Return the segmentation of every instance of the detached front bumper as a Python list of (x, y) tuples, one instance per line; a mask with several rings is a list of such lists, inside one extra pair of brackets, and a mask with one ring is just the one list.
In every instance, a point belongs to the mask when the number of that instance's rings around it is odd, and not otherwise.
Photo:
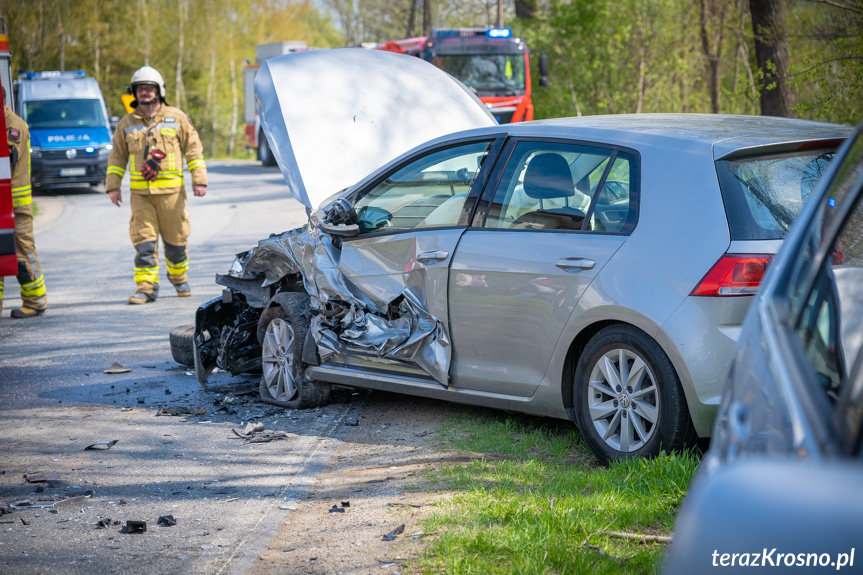
[(31, 181), (33, 186), (65, 184), (98, 184), (105, 182), (108, 160), (108, 156), (100, 157), (94, 153), (91, 157), (79, 154), (72, 159), (66, 158), (64, 150), (61, 158), (51, 157), (58, 152), (43, 152), (42, 157), (31, 157)]

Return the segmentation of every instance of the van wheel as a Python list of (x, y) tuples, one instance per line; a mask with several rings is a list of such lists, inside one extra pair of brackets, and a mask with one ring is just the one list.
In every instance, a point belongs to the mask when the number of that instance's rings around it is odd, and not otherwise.
[(263, 131), (261, 130), (258, 135), (258, 158), (261, 162), (263, 166), (269, 166), (267, 167), (275, 166), (277, 163), (274, 157), (268, 141)]
[(307, 294), (291, 293), (282, 299), (284, 306), (272, 306), (262, 314), (260, 325), (266, 324), (261, 337), (263, 375), (260, 383), (259, 390), (261, 400), (266, 403), (292, 409), (300, 409), (317, 407), (327, 402), (330, 391), (330, 385), (309, 381), (305, 376), (302, 358), (302, 349), (309, 326), (309, 321), (305, 314), (309, 308), (309, 298)]
[(601, 330), (588, 343), (578, 362), (573, 385), (576, 423), (588, 445), (598, 458), (604, 462), (635, 457), (653, 457), (664, 451), (684, 449), (694, 440), (695, 434), (679, 379), (668, 357), (656, 342), (645, 333), (631, 326), (615, 325)]

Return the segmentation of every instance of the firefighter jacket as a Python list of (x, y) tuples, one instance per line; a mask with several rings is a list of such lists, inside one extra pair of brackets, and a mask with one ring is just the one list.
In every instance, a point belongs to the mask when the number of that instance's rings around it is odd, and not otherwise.
[[(207, 185), (206, 167), (203, 157), (202, 146), (198, 133), (189, 119), (180, 109), (162, 104), (156, 115), (151, 119), (138, 110), (125, 116), (118, 124), (113, 137), (113, 147), (109, 157), (105, 187), (107, 191), (119, 190), (128, 164), (130, 175), (130, 186), (132, 194), (164, 194), (175, 193), (184, 189), (183, 174), (183, 161), (184, 157), (191, 173), (193, 185)], [(147, 181), (141, 171), (147, 161), (152, 158), (154, 149), (161, 151), (165, 156), (159, 161), (160, 167), (155, 180)]]
[(31, 190), (30, 143), (29, 130), (25, 122), (10, 109), (5, 107), (5, 117), (7, 129), (7, 140), (9, 148), (11, 168), (11, 182), (14, 212), (25, 211), (29, 212), (32, 201)]

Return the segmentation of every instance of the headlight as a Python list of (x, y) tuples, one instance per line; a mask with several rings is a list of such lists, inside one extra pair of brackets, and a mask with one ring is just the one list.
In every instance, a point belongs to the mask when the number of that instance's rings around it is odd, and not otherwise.
[(33, 158), (41, 158), (42, 156), (42, 152), (41, 148), (35, 148), (31, 147), (30, 150), (30, 157)]
[(98, 156), (101, 157), (105, 157), (109, 155), (113, 147), (111, 143), (107, 143), (109, 144), (100, 145), (98, 149)]

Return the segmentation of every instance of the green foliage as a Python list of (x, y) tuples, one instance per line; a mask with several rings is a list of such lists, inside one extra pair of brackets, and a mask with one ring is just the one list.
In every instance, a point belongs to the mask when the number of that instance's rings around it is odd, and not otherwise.
[[(549, 88), (534, 88), (537, 118), (612, 113), (657, 112), (710, 112), (709, 69), (700, 34), (701, 20), (699, 0), (621, 0), (611, 3), (598, 0), (551, 0), (536, 19), (513, 22), (513, 28), (527, 40), (533, 54), (544, 53), (549, 56), (551, 71)], [(845, 9), (831, 4), (789, 0), (785, 20), (791, 64), (787, 80), (792, 82), (798, 117), (855, 124), (863, 117), (863, 0), (844, 0)], [(757, 84), (761, 74), (755, 61), (753, 35), (747, 1), (715, 2), (707, 1), (705, 26), (713, 55), (719, 55), (721, 113), (759, 113)], [(535, 84), (539, 77), (535, 67), (532, 74)]]
[(449, 448), (476, 453), (478, 458), (469, 464), (446, 467), (432, 475), (456, 494), (426, 520), (424, 532), (437, 534), (414, 566), (423, 573), (594, 573), (658, 572), (662, 557), (663, 545), (615, 538), (599, 532), (608, 531), (655, 534), (670, 534), (675, 512), (698, 465), (698, 457), (692, 454), (663, 455), (652, 460), (627, 460), (604, 467), (598, 466), (589, 454), (578, 432), (568, 423), (475, 410), (472, 414), (457, 420), (438, 432)]
[[(3, 3), (2, 14), (6, 20), (13, 57), (13, 75), (19, 70), (84, 70), (99, 81), (111, 115), (123, 116), (125, 112), (120, 99), (134, 71), (146, 64), (158, 69), (167, 83), (167, 103), (183, 108), (193, 119), (200, 133), (207, 155), (224, 155), (231, 139), (238, 154), (243, 155), (242, 71), (245, 60), (254, 63), (257, 44), (291, 40), (305, 40), (310, 46), (327, 47), (341, 45), (341, 37), (325, 14), (314, 8), (311, 3), (267, 0), (10, 0)], [(234, 90), (238, 93), (236, 120)], [(181, 82), (177, 82), (179, 68)]]

